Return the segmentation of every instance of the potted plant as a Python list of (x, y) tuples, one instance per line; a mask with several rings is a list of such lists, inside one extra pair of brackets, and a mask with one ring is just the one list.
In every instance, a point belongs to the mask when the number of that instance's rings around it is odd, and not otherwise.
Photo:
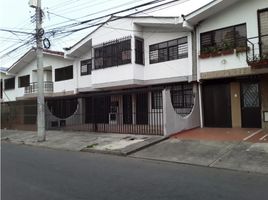
[(258, 68), (268, 67), (268, 55), (258, 56), (256, 56), (256, 55), (251, 58), (253, 59), (248, 60), (248, 65), (252, 67), (253, 68), (257, 69)]
[(211, 53), (210, 55), (210, 48), (205, 48), (201, 49), (201, 51), (199, 57), (200, 58), (206, 58), (210, 57)]
[(219, 48), (216, 46), (215, 47), (211, 47), (210, 50), (212, 58), (213, 57), (221, 56), (221, 52)]
[(229, 55), (234, 53), (233, 44), (233, 43), (228, 41), (224, 41), (222, 45), (222, 52), (221, 50), (222, 55)]
[(242, 53), (247, 51), (250, 50), (250, 47), (246, 46), (239, 46), (241, 47), (236, 47), (236, 53)]

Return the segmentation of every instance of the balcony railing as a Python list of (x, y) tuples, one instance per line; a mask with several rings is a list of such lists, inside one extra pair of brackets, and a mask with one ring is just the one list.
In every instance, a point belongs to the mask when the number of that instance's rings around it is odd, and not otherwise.
[(247, 64), (253, 68), (259, 68), (268, 67), (268, 34), (264, 35), (250, 38), (247, 39), (247, 47), (248, 45), (247, 54)]
[[(36, 82), (31, 82), (29, 86), (25, 87), (25, 94), (30, 94), (37, 93), (38, 89), (38, 83)], [(44, 93), (49, 93), (53, 92), (53, 82), (49, 81), (44, 81)]]

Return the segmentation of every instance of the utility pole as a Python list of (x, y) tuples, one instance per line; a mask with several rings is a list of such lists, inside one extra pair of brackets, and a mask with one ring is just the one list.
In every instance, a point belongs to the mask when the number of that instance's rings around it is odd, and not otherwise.
[(44, 31), (42, 28), (42, 17), (41, 0), (37, 0), (35, 8), (36, 12), (36, 44), (37, 48), (36, 49), (37, 69), (37, 84), (38, 88), (37, 99), (37, 130), (38, 142), (41, 142), (46, 140), (45, 126), (45, 116), (44, 87), (43, 65), (43, 43), (42, 43)]

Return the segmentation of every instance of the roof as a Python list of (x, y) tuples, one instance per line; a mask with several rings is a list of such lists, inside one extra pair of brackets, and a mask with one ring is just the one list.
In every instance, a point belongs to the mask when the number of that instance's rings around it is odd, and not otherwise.
[[(28, 51), (13, 64), (7, 71), (8, 73), (15, 74), (19, 71), (27, 64), (28, 64), (36, 58), (36, 48), (32, 48)], [(63, 52), (50, 50), (44, 49), (43, 52), (44, 55), (48, 55), (62, 57), (62, 58), (64, 57), (64, 53)]]
[(184, 16), (183, 16), (186, 21), (193, 25), (195, 25), (204, 20), (208, 18), (230, 6), (239, 1), (240, 0), (214, 0), (196, 10)]
[[(66, 53), (65, 55), (73, 57), (78, 57), (82, 54), (87, 52), (90, 47), (91, 49), (92, 43), (92, 37), (91, 39), (92, 34), (96, 32), (99, 29), (105, 24), (109, 22), (122, 19), (122, 17), (120, 16), (113, 16), (103, 22), (100, 23), (98, 27), (91, 32), (72, 46), (68, 48), (64, 48), (65, 51), (66, 49)], [(171, 25), (178, 25), (179, 22), (178, 17), (171, 17), (149, 16), (126, 16), (128, 17), (124, 17), (124, 19), (127, 18), (132, 19), (136, 19), (134, 23), (139, 25), (142, 26), (164, 26), (165, 24), (170, 26)], [(162, 18), (161, 22), (158, 20)]]

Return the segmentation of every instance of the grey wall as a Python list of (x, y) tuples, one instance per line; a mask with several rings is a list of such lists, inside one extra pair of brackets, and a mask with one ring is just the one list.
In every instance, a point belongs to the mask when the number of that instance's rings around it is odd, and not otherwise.
[(192, 110), (190, 114), (184, 117), (181, 116), (177, 114), (173, 107), (171, 100), (170, 89), (166, 89), (162, 91), (163, 97), (163, 101), (164, 121), (164, 135), (167, 136), (181, 131), (198, 127), (200, 127), (199, 103), (198, 98), (199, 100), (198, 93), (198, 89), (197, 84), (194, 84), (193, 90), (194, 98), (194, 105)]

